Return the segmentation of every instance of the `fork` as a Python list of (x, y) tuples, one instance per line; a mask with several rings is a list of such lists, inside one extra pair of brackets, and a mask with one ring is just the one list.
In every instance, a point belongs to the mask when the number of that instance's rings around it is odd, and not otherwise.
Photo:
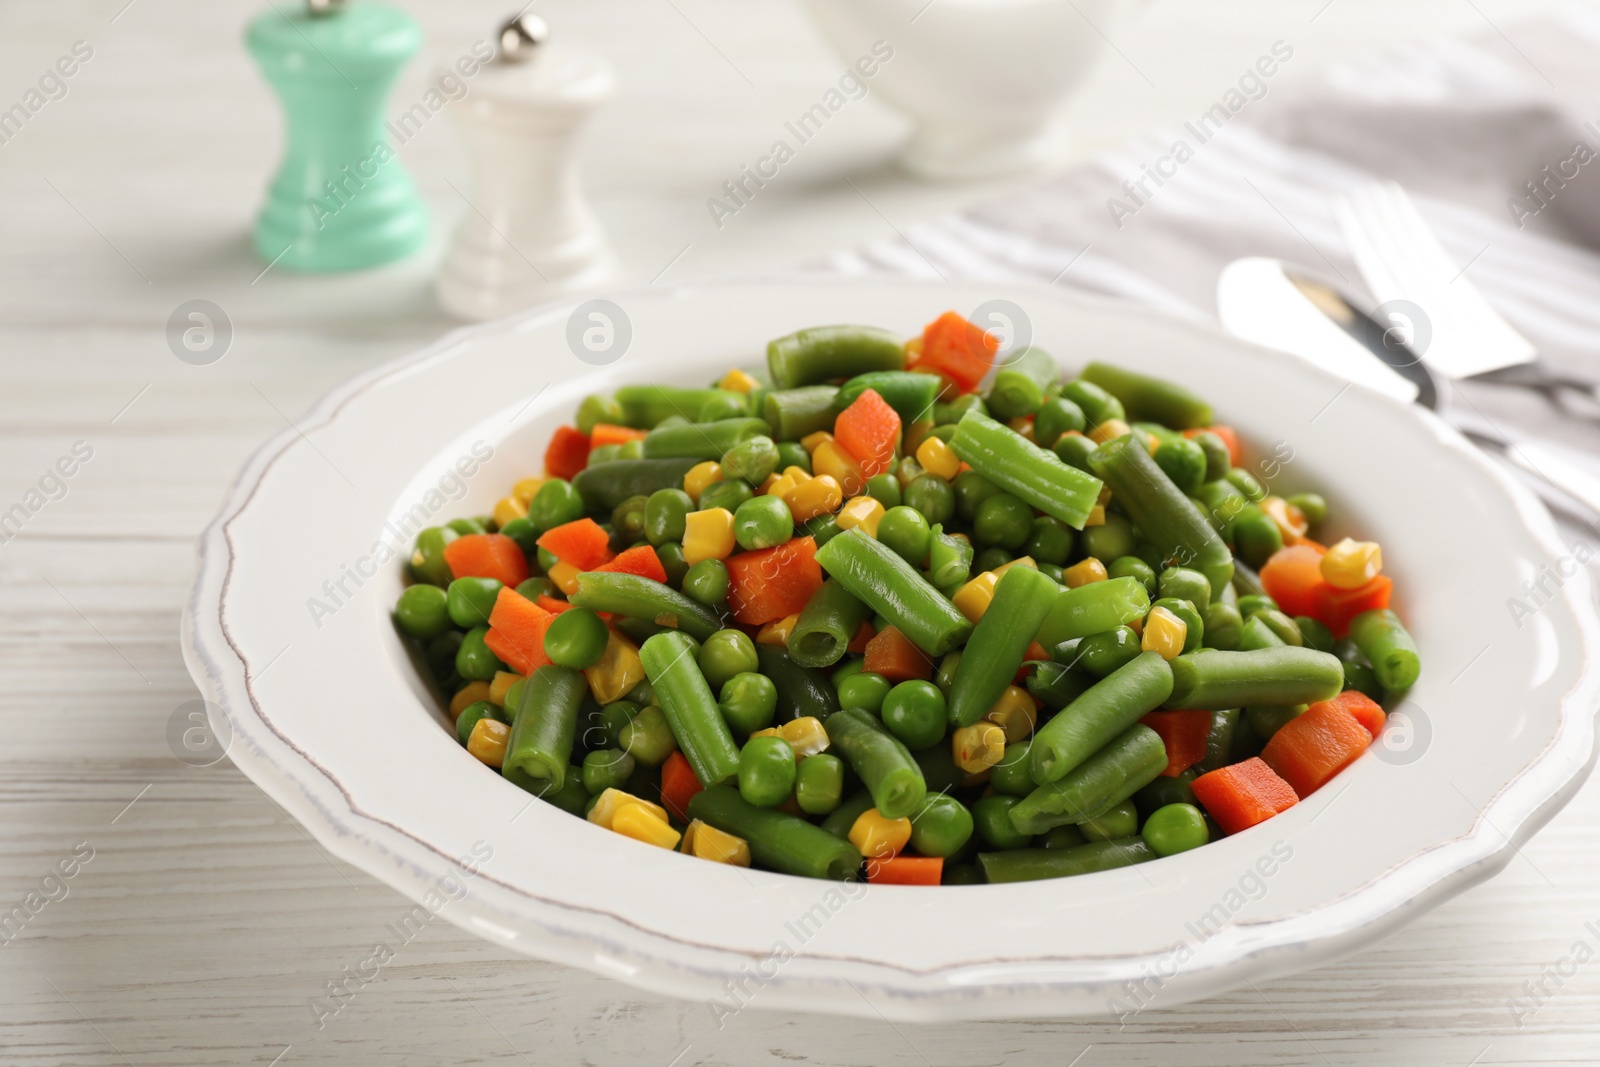
[(1600, 404), (1600, 381), (1557, 370), (1540, 361), (1536, 348), (1494, 309), (1447, 253), (1404, 189), (1394, 182), (1371, 185), (1335, 202), (1335, 214), (1365, 281), (1385, 311), (1410, 323), (1413, 345), (1428, 368), (1451, 380), (1470, 379), (1537, 390), (1559, 403), (1562, 393), (1577, 392), (1591, 403)]

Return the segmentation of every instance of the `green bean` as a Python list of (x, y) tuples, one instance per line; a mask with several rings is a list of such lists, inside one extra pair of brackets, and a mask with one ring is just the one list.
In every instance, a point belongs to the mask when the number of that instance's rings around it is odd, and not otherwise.
[(705, 789), (693, 796), (688, 803), (688, 814), (718, 829), (744, 839), (749, 845), (753, 862), (782, 873), (835, 880), (852, 880), (858, 875), (862, 857), (851, 844), (800, 817), (769, 808), (760, 808), (748, 803), (731, 786), (717, 785)]
[(1094, 842), (1067, 848), (1040, 848), (978, 854), (978, 865), (986, 882), (994, 884), (1058, 878), (1111, 870), (1153, 860), (1158, 856), (1140, 837), (1130, 837), (1108, 841)]
[(760, 418), (743, 417), (725, 419), (713, 422), (653, 429), (644, 439), (644, 454), (648, 459), (687, 458), (699, 461), (716, 461), (735, 446), (748, 439), (767, 434), (767, 424)]
[(963, 584), (970, 578), (974, 556), (974, 550), (970, 542), (944, 533), (942, 526), (935, 529), (930, 539), (928, 554), (928, 575), (933, 584), (942, 589), (949, 589)]
[[(1159, 735), (1147, 726), (1136, 723), (1120, 733), (1063, 777), (1040, 785), (1020, 801), (1011, 811), (1012, 822), (1022, 833), (1037, 834), (1064, 823), (1081, 823), (1102, 815), (1160, 776), (1167, 765), (1166, 748)], [(1039, 752), (1037, 736), (1032, 752), (1035, 756)]]
[(586, 469), (576, 475), (571, 484), (576, 489), (588, 511), (610, 511), (634, 496), (651, 494), (657, 491), (681, 486), (685, 474), (698, 461), (692, 457), (619, 460)]
[(1037, 634), (1038, 643), (1049, 649), (1066, 640), (1112, 629), (1143, 618), (1150, 610), (1151, 602), (1149, 592), (1137, 577), (1121, 577), (1079, 586), (1075, 589), (1063, 589), (1056, 593), (1055, 602)]
[(547, 781), (552, 789), (560, 789), (570, 765), (579, 711), (588, 692), (587, 681), (581, 672), (553, 665), (546, 665), (537, 669), (527, 682), (510, 733), (502, 764), (502, 773), (509, 778), (519, 773), (529, 778)]
[(1102, 841), (1136, 835), (1139, 831), (1139, 814), (1136, 804), (1130, 799), (1118, 803), (1099, 816), (1077, 824), (1080, 831), (1089, 841)]
[(1159, 776), (1135, 793), (1134, 801), (1140, 812), (1147, 816), (1160, 808), (1173, 803), (1195, 803), (1192, 783), (1199, 774), (1192, 768), (1172, 777)]
[(1087, 458), (1099, 447), (1092, 439), (1080, 433), (1065, 433), (1056, 440), (1051, 451), (1066, 464), (1085, 473), (1094, 474)]
[(1336, 656), (1306, 648), (1288, 646), (1246, 651), (1205, 650), (1177, 657), (1171, 664), (1173, 686), (1167, 707), (1198, 710), (1217, 710), (1258, 704), (1281, 705), (1312, 703), (1333, 698), (1342, 690), (1344, 679), (1343, 665)]
[(1244, 624), (1237, 647), (1238, 651), (1249, 652), (1279, 647), (1287, 647), (1288, 643), (1271, 627), (1260, 618), (1261, 612), (1257, 612), (1249, 617)]
[(1230, 483), (1251, 503), (1258, 503), (1263, 500), (1269, 495), (1267, 490), (1253, 474), (1244, 468), (1235, 467), (1230, 469), (1225, 478)]
[(980, 475), (1028, 504), (1076, 529), (1082, 529), (1098, 499), (1102, 485), (1099, 479), (1069, 466), (1052, 453), (1036, 446), (1001, 423), (971, 410), (963, 417), (950, 447)]
[(854, 376), (841, 386), (833, 402), (834, 413), (841, 412), (869, 388), (873, 390), (908, 423), (930, 418), (943, 383), (940, 376), (910, 371), (877, 371)]
[(1420, 657), (1414, 640), (1395, 613), (1388, 609), (1363, 611), (1350, 622), (1349, 634), (1368, 661), (1384, 689), (1397, 693), (1406, 691), (1415, 683), (1420, 673)]
[(938, 656), (965, 642), (973, 627), (954, 605), (894, 551), (857, 528), (834, 538), (816, 552), (816, 561), (848, 591), (895, 626), (910, 641), (931, 656)]
[(835, 579), (829, 578), (816, 592), (801, 611), (788, 639), (789, 656), (800, 666), (817, 668), (831, 666), (843, 657), (861, 624), (870, 620), (872, 611)]
[(1225, 441), (1216, 433), (1206, 430), (1196, 434), (1191, 438), (1202, 450), (1206, 459), (1206, 471), (1203, 481), (1210, 482), (1224, 479), (1231, 468), (1231, 451)]
[(932, 417), (936, 425), (955, 424), (969, 411), (974, 410), (987, 414), (988, 410), (982, 398), (975, 393), (962, 394), (947, 402), (936, 403)]
[(1212, 721), (1206, 744), (1206, 754), (1193, 768), (1199, 773), (1207, 773), (1237, 761), (1233, 757), (1239, 721), (1242, 713), (1238, 708), (1212, 711)]
[(613, 397), (599, 394), (592, 394), (583, 398), (578, 407), (575, 420), (577, 429), (585, 435), (591, 434), (594, 426), (601, 423), (614, 424), (623, 424), (626, 416), (621, 406)]
[(967, 773), (955, 764), (950, 743), (944, 743), (915, 752), (914, 757), (923, 775), (928, 794), (949, 793), (960, 788), (967, 778)]
[(1270, 739), (1276, 732), (1293, 719), (1304, 713), (1309, 706), (1305, 704), (1281, 706), (1254, 706), (1243, 708), (1243, 713), (1255, 734), (1264, 739)]
[(1081, 378), (1102, 387), (1122, 403), (1127, 418), (1157, 422), (1180, 430), (1201, 428), (1212, 424), (1214, 418), (1211, 406), (1191, 391), (1174, 383), (1101, 362), (1092, 362), (1083, 369)]
[(746, 395), (734, 391), (717, 389), (702, 405), (694, 421), (700, 423), (708, 423), (727, 419), (751, 415), (749, 401)]
[(1186, 495), (1173, 483), (1142, 447), (1127, 436), (1102, 444), (1090, 458), (1091, 465), (1112, 489), (1115, 500), (1145, 537), (1170, 559), (1197, 570), (1208, 578), (1212, 589), (1218, 589), (1232, 578), (1234, 565), (1231, 550)]
[(666, 585), (645, 577), (615, 572), (591, 571), (578, 574), (578, 591), (569, 598), (572, 605), (647, 620), (679, 630), (702, 641), (722, 627), (721, 619), (707, 608)]
[(984, 716), (1009, 685), (1023, 661), (1026, 650), (1053, 607), (1059, 586), (1040, 572), (1020, 565), (1007, 570), (996, 586), (990, 606), (972, 631), (954, 678), (948, 697), (948, 718), (957, 727), (971, 725)]
[(786, 389), (877, 371), (903, 370), (905, 366), (904, 340), (891, 331), (869, 326), (837, 325), (807, 328), (770, 341), (767, 348), (768, 371), (775, 388)]
[(1037, 347), (1028, 347), (1017, 353), (998, 371), (986, 400), (987, 405), (997, 418), (1005, 420), (1034, 415), (1044, 402), (1046, 389), (1057, 381), (1061, 371), (1054, 357)]
[(1193, 499), (1204, 514), (1207, 520), (1224, 540), (1233, 538), (1237, 520), (1249, 506), (1248, 500), (1229, 482), (1224, 478), (1202, 484), (1193, 494)]
[(1316, 493), (1303, 493), (1292, 495), (1286, 499), (1289, 504), (1300, 509), (1307, 521), (1312, 527), (1316, 527), (1326, 520), (1328, 512), (1328, 506), (1324, 497)]
[(1382, 701), (1386, 696), (1376, 673), (1367, 664), (1351, 661), (1344, 661), (1345, 689), (1359, 691), (1375, 701)]
[(1251, 619), (1259, 621), (1270, 629), (1284, 644), (1299, 647), (1305, 645), (1304, 638), (1297, 623), (1283, 612), (1274, 607), (1252, 612)]
[(1067, 706), (1089, 688), (1094, 680), (1062, 664), (1040, 661), (1031, 664), (1026, 679), (1026, 689), (1049, 710), (1058, 711)]
[(794, 442), (817, 431), (831, 430), (836, 417), (833, 404), (838, 391), (835, 386), (818, 385), (773, 391), (764, 397), (762, 413), (772, 438), (780, 442)]
[(1040, 849), (1060, 850), (1082, 846), (1089, 842), (1077, 826), (1069, 824), (1053, 828), (1042, 835), (1036, 837)]
[(756, 650), (761, 672), (771, 678), (777, 690), (778, 698), (776, 719), (782, 723), (796, 718), (810, 716), (825, 720), (840, 708), (838, 697), (828, 678), (821, 671), (803, 667), (793, 661), (784, 649), (769, 645), (757, 645)]
[(678, 744), (701, 783), (707, 787), (732, 780), (738, 774), (740, 753), (723, 718), (711, 689), (696, 663), (693, 643), (685, 634), (670, 632), (651, 637), (640, 649), (640, 659)]
[(1050, 651), (1053, 658), (1069, 667), (1082, 671), (1097, 679), (1105, 678), (1142, 655), (1140, 636), (1127, 626), (1120, 626), (1114, 629), (1063, 642)]
[(1040, 727), (1034, 736), (1029, 761), (1034, 780), (1041, 784), (1056, 782), (1094, 755), (1148, 713), (1161, 706), (1172, 690), (1172, 670), (1159, 653), (1147, 652), (1089, 688), (1060, 713)]
[(1204, 605), (1202, 616), (1204, 623), (1204, 642), (1207, 647), (1225, 650), (1238, 649), (1245, 624), (1236, 605), (1219, 601)]
[(1081, 378), (1062, 384), (1061, 395), (1077, 404), (1084, 412), (1089, 426), (1093, 427), (1112, 419), (1122, 419), (1126, 417), (1126, 411), (1122, 403), (1101, 386)]
[(869, 790), (861, 789), (841, 802), (823, 821), (820, 825), (824, 831), (841, 839), (846, 839), (856, 820), (864, 813), (874, 807), (874, 800)]
[(831, 715), (824, 723), (832, 749), (845, 760), (872, 794), (875, 806), (881, 815), (891, 819), (909, 816), (921, 805), (927, 789), (921, 770), (908, 749), (871, 714), (860, 708), (846, 708)]
[(1304, 645), (1325, 652), (1332, 652), (1335, 643), (1331, 631), (1324, 624), (1307, 616), (1294, 616), (1292, 620), (1302, 636)]
[(671, 416), (678, 416), (690, 422), (694, 422), (704, 404), (722, 391), (714, 388), (695, 389), (661, 385), (627, 385), (618, 390), (614, 398), (621, 409), (623, 421), (630, 426), (649, 430)]

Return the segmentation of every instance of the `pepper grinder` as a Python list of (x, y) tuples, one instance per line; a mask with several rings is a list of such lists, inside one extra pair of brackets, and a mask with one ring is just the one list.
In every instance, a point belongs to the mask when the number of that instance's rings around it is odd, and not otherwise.
[(254, 230), (254, 249), (262, 259), (288, 269), (307, 272), (333, 272), (371, 267), (405, 257), (423, 244), (428, 234), (428, 213), (388, 140), (383, 116), (388, 94), (399, 69), (421, 46), (421, 30), (411, 18), (399, 10), (380, 3), (311, 0), (293, 11), (276, 2), (248, 26), (246, 44), (285, 107), (287, 147)]
[(501, 316), (551, 297), (600, 283), (611, 275), (615, 266), (602, 229), (582, 194), (575, 145), (585, 123), (613, 94), (615, 81), (609, 67), (596, 55), (576, 47), (549, 43), (547, 25), (537, 15), (525, 14), (506, 23), (500, 33), (497, 57), (480, 72), (469, 96), (455, 109), (476, 165), (477, 186), (438, 276), (436, 293), (443, 308), (461, 318), (478, 320)]

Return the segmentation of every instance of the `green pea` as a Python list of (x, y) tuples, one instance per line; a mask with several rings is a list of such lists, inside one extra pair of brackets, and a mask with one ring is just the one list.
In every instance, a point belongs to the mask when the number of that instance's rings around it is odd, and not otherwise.
[(1021, 797), (1033, 791), (1035, 784), (1032, 778), (1029, 763), (1030, 746), (1026, 740), (1007, 745), (999, 763), (993, 766), (990, 772), (989, 785), (996, 793)]
[(547, 573), (556, 566), (559, 561), (557, 557), (550, 551), (543, 547), (538, 547), (536, 554), (536, 561), (540, 569)]
[(739, 546), (748, 551), (775, 547), (790, 540), (794, 533), (794, 519), (789, 507), (779, 496), (763, 495), (746, 500), (734, 513), (734, 529), (735, 539)]
[(911, 846), (922, 855), (946, 858), (954, 855), (967, 845), (974, 831), (974, 817), (964, 804), (947, 794), (935, 792), (927, 796), (916, 815), (912, 817)]
[(448, 598), (446, 592), (433, 584), (414, 584), (403, 591), (397, 601), (394, 615), (398, 628), (408, 636), (422, 640), (430, 639), (448, 630), (452, 623), (447, 606)]
[(587, 460), (587, 467), (592, 468), (622, 459), (620, 442), (591, 447)]
[(1234, 486), (1249, 502), (1256, 503), (1265, 498), (1268, 494), (1267, 490), (1253, 474), (1244, 468), (1234, 467), (1225, 475), (1225, 480)]
[(1038, 846), (1047, 849), (1061, 849), (1077, 847), (1088, 843), (1088, 839), (1076, 825), (1064, 825), (1055, 827), (1038, 837)]
[(1131, 523), (1124, 516), (1114, 513), (1108, 513), (1103, 524), (1084, 528), (1080, 536), (1080, 547), (1084, 555), (1104, 561), (1113, 561), (1120, 557), (1134, 554), (1137, 547)]
[[(1081, 669), (1098, 678), (1104, 678), (1139, 656), (1141, 649), (1141, 639), (1129, 626), (1119, 626), (1114, 629), (1094, 634), (1076, 640), (1075, 649), (1063, 658), (1058, 654), (1060, 662)], [(1070, 641), (1062, 644), (1072, 645)]]
[(788, 799), (794, 789), (797, 771), (794, 751), (791, 745), (781, 737), (768, 735), (748, 739), (740, 751), (738, 771), (738, 786), (740, 794), (746, 802), (759, 807), (774, 807)]
[(655, 547), (658, 560), (660, 561), (667, 576), (667, 584), (675, 588), (681, 588), (691, 567), (684, 558), (681, 545), (677, 542), (667, 542)]
[(689, 418), (682, 414), (674, 413), (663, 418), (654, 425), (653, 429), (664, 429), (692, 425), (693, 423)]
[(1173, 436), (1159, 445), (1153, 455), (1155, 462), (1184, 493), (1191, 494), (1205, 482), (1208, 464), (1206, 455), (1201, 446), (1193, 440), (1179, 436)]
[(455, 655), (455, 670), (463, 679), (490, 681), (498, 671), (504, 669), (504, 665), (484, 643), (484, 638), (488, 630), (488, 626), (480, 626), (468, 631)]
[(1073, 529), (1054, 517), (1048, 516), (1033, 518), (1027, 539), (1022, 547), (1022, 554), (1033, 558), (1036, 562), (1063, 565), (1069, 560), (1076, 538)]
[(747, 736), (771, 725), (776, 709), (778, 695), (775, 683), (765, 675), (753, 672), (741, 672), (728, 679), (720, 688), (719, 707), (730, 731), (739, 736)]
[(733, 418), (747, 417), (750, 412), (748, 398), (743, 394), (728, 390), (715, 390), (702, 404), (695, 421), (701, 423), (708, 423)]
[(1057, 457), (1070, 466), (1088, 473), (1092, 473), (1087, 457), (1098, 447), (1090, 438), (1081, 434), (1067, 433), (1060, 437), (1052, 448)]
[(1227, 444), (1220, 436), (1210, 431), (1202, 431), (1190, 438), (1200, 447), (1206, 458), (1206, 471), (1204, 481), (1211, 482), (1224, 479), (1231, 468), (1231, 454)]
[(759, 435), (746, 439), (725, 452), (720, 461), (720, 467), (724, 478), (740, 478), (755, 485), (761, 483), (777, 469), (779, 458), (778, 447), (769, 436)]
[(594, 730), (602, 744), (593, 747), (619, 747), (622, 729), (639, 714), (643, 705), (631, 700), (621, 700), (601, 707), (594, 723)]
[(528, 517), (535, 528), (542, 532), (583, 517), (585, 510), (583, 501), (577, 490), (566, 480), (552, 477), (541, 485), (530, 502)]
[(619, 732), (617, 745), (634, 757), (640, 766), (657, 767), (678, 747), (664, 714), (658, 706), (651, 705), (641, 709)]
[(1259, 619), (1287, 645), (1299, 647), (1305, 644), (1304, 636), (1295, 621), (1283, 612), (1274, 608), (1255, 612), (1252, 617)]
[(1207, 647), (1223, 650), (1235, 650), (1238, 646), (1244, 629), (1244, 621), (1236, 605), (1218, 601), (1205, 606), (1203, 610), (1204, 642)]
[(642, 440), (637, 439), (624, 442), (617, 446), (616, 459), (621, 460), (634, 460), (644, 458), (644, 449)]
[(450, 582), (447, 593), (447, 608), (450, 619), (455, 625), (463, 629), (487, 625), (502, 583), (496, 579), (476, 577), (463, 577)]
[(1097, 384), (1081, 379), (1066, 382), (1062, 387), (1061, 395), (1075, 402), (1084, 412), (1089, 426), (1096, 426), (1111, 419), (1126, 419), (1126, 411), (1121, 401)]
[(794, 795), (798, 806), (808, 815), (819, 816), (827, 815), (837, 809), (842, 799), (844, 787), (845, 767), (841, 759), (831, 754), (823, 753), (799, 761), (795, 776)]
[(1343, 690), (1354, 690), (1362, 693), (1375, 701), (1382, 701), (1387, 696), (1374, 670), (1368, 665), (1352, 661), (1345, 661), (1343, 665), (1345, 678)]
[(623, 425), (625, 417), (621, 405), (614, 397), (598, 394), (591, 394), (583, 399), (579, 404), (576, 415), (576, 428), (585, 435), (589, 435), (597, 424)]
[(621, 502), (613, 511), (611, 516), (612, 538), (615, 546), (624, 547), (633, 545), (646, 540), (646, 528), (648, 497), (644, 495), (636, 495)]
[(1003, 548), (997, 547), (991, 547), (983, 549), (975, 555), (973, 565), (973, 571), (979, 574), (999, 568), (1010, 562), (1015, 558)]
[(902, 504), (902, 492), (899, 481), (891, 474), (878, 474), (866, 480), (866, 494), (879, 501), (886, 509), (892, 509)]
[(802, 445), (796, 441), (778, 442), (778, 460), (777, 469), (781, 471), (786, 470), (790, 467), (799, 467), (808, 473), (812, 473), (810, 455)]
[(940, 661), (935, 671), (933, 681), (937, 688), (947, 695), (951, 686), (962, 655), (961, 650), (956, 650), (946, 654)]
[(846, 678), (837, 685), (837, 693), (842, 708), (861, 708), (877, 715), (893, 685), (881, 674), (860, 671)]
[(1078, 824), (1080, 830), (1088, 841), (1102, 841), (1131, 836), (1139, 833), (1139, 822), (1138, 811), (1132, 799), (1120, 803), (1102, 815)]
[(925, 473), (917, 476), (904, 490), (904, 504), (921, 513), (930, 524), (948, 523), (956, 511), (958, 496), (951, 484), (934, 475)]
[(999, 493), (986, 498), (977, 508), (974, 520), (974, 539), (980, 545), (1001, 547), (1013, 551), (1022, 547), (1027, 541), (1031, 533), (1033, 510), (1022, 500), (1008, 493)]
[(976, 410), (984, 414), (989, 414), (988, 408), (980, 396), (974, 393), (958, 395), (953, 401), (935, 403), (932, 415), (934, 424), (952, 424), (959, 423), (962, 417), (970, 410)]
[(1181, 803), (1164, 806), (1149, 816), (1142, 831), (1143, 840), (1151, 850), (1161, 856), (1169, 856), (1205, 845), (1211, 840), (1206, 821), (1198, 808), (1190, 804)]
[(1166, 609), (1183, 621), (1186, 627), (1186, 634), (1183, 652), (1188, 653), (1198, 650), (1203, 643), (1205, 631), (1204, 620), (1192, 603), (1187, 600), (1168, 597), (1163, 597), (1153, 602), (1152, 608), (1159, 606)]
[(1059, 584), (1065, 584), (1064, 572), (1064, 568), (1055, 564), (1047, 563), (1038, 563), (1037, 567), (1040, 572), (1046, 575)]
[(478, 722), (485, 718), (495, 718), (493, 704), (487, 701), (479, 701), (468, 705), (456, 719), (455, 728), (458, 740), (463, 746), (467, 744), (474, 729)]
[(499, 532), (513, 539), (525, 553), (533, 553), (537, 550), (536, 542), (539, 532), (526, 517), (520, 517), (512, 520), (500, 528)]
[(1277, 603), (1273, 598), (1264, 594), (1245, 594), (1238, 597), (1237, 606), (1242, 616), (1246, 619), (1263, 610), (1277, 610)]
[(823, 514), (814, 517), (806, 522), (804, 526), (807, 535), (811, 536), (819, 549), (832, 539), (844, 532), (838, 525), (834, 515)]
[(532, 577), (518, 584), (515, 590), (519, 595), (531, 601), (535, 601), (541, 596), (558, 596), (558, 591), (554, 585), (548, 578), (538, 577)]
[(1300, 632), (1303, 640), (1303, 645), (1322, 652), (1332, 652), (1335, 641), (1329, 628), (1319, 621), (1306, 616), (1295, 616), (1292, 620)]
[(972, 806), (972, 814), (978, 836), (988, 846), (996, 850), (1011, 850), (1027, 847), (1031, 842), (1031, 836), (1018, 830), (1009, 817), (1009, 812), (1023, 798), (1009, 795), (995, 794), (978, 799)]
[(1143, 584), (1150, 595), (1155, 596), (1159, 587), (1159, 581), (1157, 573), (1153, 567), (1135, 555), (1128, 555), (1117, 558), (1107, 566), (1107, 573), (1109, 578), (1134, 577)]
[(429, 527), (419, 532), (410, 562), (411, 573), (417, 581), (431, 584), (442, 588), (449, 584), (453, 576), (450, 568), (443, 555), (444, 548), (459, 536), (455, 531), (445, 527)]
[(726, 599), (730, 586), (730, 575), (723, 561), (715, 559), (707, 559), (690, 566), (682, 579), (682, 592), (693, 599), (709, 606), (720, 604)]
[(1139, 811), (1147, 817), (1156, 810), (1171, 804), (1192, 804), (1196, 803), (1192, 785), (1198, 773), (1191, 768), (1174, 777), (1160, 776), (1139, 790), (1133, 798)]
[(680, 488), (663, 488), (652, 493), (647, 500), (645, 520), (645, 532), (647, 540), (654, 546), (682, 541), (685, 533), (687, 515), (696, 509), (695, 502)]
[(633, 773), (636, 765), (634, 757), (624, 751), (609, 748), (590, 752), (584, 759), (581, 772), (582, 784), (590, 795), (599, 794), (609, 788), (621, 788)]
[(740, 630), (724, 629), (714, 633), (704, 641), (697, 655), (697, 662), (706, 680), (713, 689), (718, 689), (738, 674), (759, 671), (759, 663), (754, 643), (749, 636)]
[(526, 687), (527, 678), (520, 677), (507, 687), (504, 698), (504, 705), (500, 710), (499, 717), (508, 723), (512, 723), (514, 709), (521, 707), (522, 697)]
[(1311, 526), (1317, 526), (1326, 520), (1328, 512), (1328, 506), (1324, 497), (1316, 493), (1302, 493), (1292, 495), (1286, 499), (1289, 504), (1300, 509)]
[(884, 726), (910, 750), (915, 751), (937, 745), (945, 736), (947, 720), (945, 694), (929, 681), (907, 680), (895, 685), (881, 700), (880, 713)]
[(1041, 448), (1052, 449), (1063, 435), (1073, 431), (1081, 433), (1085, 429), (1086, 419), (1083, 410), (1072, 400), (1059, 396), (1045, 401), (1035, 415), (1034, 428), (1034, 440)]
[(969, 523), (975, 521), (979, 507), (983, 502), (1004, 492), (992, 482), (972, 470), (959, 473), (951, 485), (954, 492), (956, 514)]
[(1169, 567), (1160, 574), (1158, 585), (1158, 590), (1160, 598), (1174, 598), (1187, 601), (1198, 609), (1210, 602), (1212, 591), (1209, 579), (1199, 571), (1184, 567)]
[(742, 504), (751, 499), (755, 495), (750, 484), (740, 479), (726, 478), (707, 487), (702, 493), (697, 508), (703, 510), (722, 508), (735, 513)]
[(456, 670), (455, 661), (460, 649), (464, 643), (465, 635), (451, 628), (428, 641), (424, 655), (430, 673), (443, 691), (452, 693), (459, 688), (461, 679)]
[(1308, 709), (1308, 705), (1298, 705), (1266, 706), (1251, 706), (1243, 709), (1244, 718), (1248, 720), (1253, 731), (1264, 741), (1271, 738), (1275, 733), (1290, 721), (1302, 714)]
[(653, 687), (648, 680), (643, 680), (625, 695), (625, 699), (644, 707), (657, 704), (654, 694)]
[(902, 505), (889, 508), (880, 520), (877, 535), (877, 539), (915, 567), (920, 567), (927, 558), (931, 547), (932, 535), (930, 524), (922, 512), (914, 508)]
[(488, 529), (484, 522), (475, 518), (462, 517), (452, 520), (445, 525), (461, 536), (487, 533)]
[(1132, 555), (1143, 561), (1157, 574), (1166, 567), (1165, 557), (1162, 551), (1155, 546), (1147, 543), (1139, 543), (1135, 548)]
[(1232, 532), (1238, 556), (1252, 567), (1259, 568), (1274, 554), (1284, 547), (1282, 534), (1275, 521), (1256, 505), (1250, 504), (1240, 509), (1233, 523)]
[(864, 670), (864, 658), (856, 655), (846, 655), (839, 665), (831, 672), (830, 679), (836, 691), (841, 684), (848, 678), (860, 673)]
[(600, 662), (609, 640), (609, 629), (594, 611), (584, 608), (574, 608), (560, 613), (549, 625), (544, 636), (544, 651), (553, 664), (575, 670), (585, 670)]

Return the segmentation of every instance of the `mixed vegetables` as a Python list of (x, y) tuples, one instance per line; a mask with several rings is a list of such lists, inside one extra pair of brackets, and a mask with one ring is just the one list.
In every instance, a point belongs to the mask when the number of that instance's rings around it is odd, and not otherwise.
[(395, 614), (449, 700), (458, 739), (472, 756), (559, 808), (627, 837), (709, 860), (816, 877), (920, 885), (1004, 882), (1102, 871), (1188, 850), (1270, 819), (1323, 786), (1379, 736), (1388, 702), (1418, 679), (1418, 649), (1393, 610), (1379, 546), (1345, 539), (1327, 548), (1310, 537), (1329, 509), (1318, 494), (1275, 495), (1262, 480), (1281, 471), (1282, 454), (1246, 467), (1241, 440), (1186, 388), (1098, 362), (1063, 382), (1055, 359), (1034, 347), (997, 362), (998, 341), (951, 311), (909, 341), (875, 327), (833, 326), (803, 330), (768, 345), (766, 381), (737, 368), (707, 389), (638, 384), (585, 399), (547, 447), (543, 476), (520, 480), (489, 515), (422, 531)]

